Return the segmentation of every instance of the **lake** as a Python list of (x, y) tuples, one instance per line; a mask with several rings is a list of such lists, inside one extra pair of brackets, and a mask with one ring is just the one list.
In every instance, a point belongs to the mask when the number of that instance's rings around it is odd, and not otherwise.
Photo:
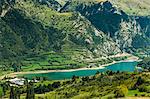
[(23, 76), (26, 77), (30, 79), (37, 77), (45, 77), (49, 79), (50, 80), (58, 80), (71, 79), (73, 75), (80, 76), (80, 77), (85, 76), (90, 76), (95, 75), (95, 74), (97, 71), (102, 72), (104, 72), (108, 70), (115, 71), (119, 71), (132, 72), (136, 70), (136, 68), (137, 62), (122, 62), (118, 63), (111, 65), (108, 66), (103, 69), (99, 69), (95, 70), (97, 69), (89, 70), (79, 70), (75, 71), (63, 72), (51, 72), (47, 73), (35, 74), (27, 74)]

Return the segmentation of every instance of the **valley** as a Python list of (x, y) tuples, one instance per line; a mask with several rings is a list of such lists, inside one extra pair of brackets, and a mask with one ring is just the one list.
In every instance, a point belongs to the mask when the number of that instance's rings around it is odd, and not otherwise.
[[(47, 57), (48, 58), (43, 60), (39, 61), (39, 58), (44, 57), (46, 58), (45, 53), (44, 56), (40, 56), (35, 58), (30, 58), (33, 60), (30, 60), (30, 59), (21, 63), (23, 65), (19, 70), (14, 73), (12, 72), (15, 71), (15, 67), (10, 73), (10, 75), (8, 71), (1, 71), (1, 75), (0, 79), (3, 79), (5, 77), (16, 77), (18, 75), (27, 74), (36, 73), (34, 74), (40, 73), (57, 72), (71, 71), (84, 70), (91, 70), (102, 69), (107, 66), (122, 62), (127, 62), (138, 61), (140, 60), (136, 57), (126, 53), (122, 54), (120, 54), (107, 57), (109, 58), (103, 57), (105, 58), (100, 58), (92, 60), (85, 59), (83, 60), (79, 60), (82, 61), (78, 63), (78, 62), (69, 61), (68, 59), (63, 59), (62, 57), (58, 57), (58, 53), (54, 58), (54, 55), (56, 54), (50, 54), (50, 52)], [(49, 60), (47, 59), (52, 59), (54, 59), (53, 60), (53, 62), (49, 63), (50, 60)], [(81, 62), (87, 63), (85, 64), (80, 66)], [(70, 66), (70, 65), (74, 65), (72, 64), (77, 64), (71, 67)], [(53, 68), (49, 68), (50, 65)], [(56, 65), (54, 67), (54, 64), (58, 64)], [(38, 59), (38, 61), (35, 60)], [(52, 57), (52, 55), (53, 55), (53, 58)], [(17, 71), (17, 66), (16, 69)], [(61, 54), (62, 56), (62, 53)], [(58, 61), (59, 60), (61, 61)]]
[(124, 98), (128, 99), (141, 98), (149, 99), (150, 95), (150, 54), (150, 6), (149, 0), (0, 0), (0, 99), (111, 99)]

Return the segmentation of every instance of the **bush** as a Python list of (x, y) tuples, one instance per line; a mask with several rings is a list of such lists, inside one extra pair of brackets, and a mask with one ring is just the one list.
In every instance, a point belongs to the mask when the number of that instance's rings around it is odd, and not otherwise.
[(145, 92), (150, 93), (150, 86), (142, 85), (140, 86), (139, 87), (139, 91), (141, 92)]
[(150, 93), (150, 86), (146, 86), (146, 92), (149, 93)]
[(142, 97), (145, 97), (147, 95), (145, 94), (141, 94)]
[(3, 89), (0, 85), (0, 99), (3, 95)]
[(136, 96), (138, 96), (138, 94), (133, 95)]
[(146, 91), (146, 87), (144, 85), (140, 85), (142, 86), (138, 86), (140, 87), (138, 88), (140, 92), (145, 92)]
[(122, 86), (118, 86), (116, 90), (114, 91), (115, 97), (125, 97), (128, 92), (128, 88), (124, 85), (120, 85)]
[(138, 77), (137, 81), (134, 86), (134, 90), (135, 89), (143, 84), (145, 81), (142, 77)]
[(58, 82), (54, 82), (52, 85), (53, 88), (58, 88), (62, 85), (61, 84), (58, 80)]
[(109, 94), (103, 97), (105, 99), (114, 99), (114, 94)]

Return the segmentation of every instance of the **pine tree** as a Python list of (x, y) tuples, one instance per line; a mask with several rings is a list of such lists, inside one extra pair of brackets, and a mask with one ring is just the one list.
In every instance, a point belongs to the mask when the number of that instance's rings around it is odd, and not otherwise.
[(15, 97), (16, 95), (15, 94), (14, 87), (11, 87), (10, 90), (10, 99), (17, 99)]
[(17, 87), (15, 90), (16, 95), (16, 99), (20, 99), (20, 91)]
[(34, 99), (35, 97), (34, 88), (34, 84), (31, 82), (27, 84), (27, 94), (26, 99)]

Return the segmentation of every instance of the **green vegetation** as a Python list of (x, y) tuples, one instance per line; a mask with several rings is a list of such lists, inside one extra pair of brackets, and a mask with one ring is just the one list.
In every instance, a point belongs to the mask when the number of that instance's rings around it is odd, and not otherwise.
[(71, 0), (67, 1), (63, 0), (1, 0), (0, 3), (0, 76), (14, 72), (26, 71), (49, 70), (72, 69), (86, 67), (91, 68), (110, 63), (127, 59), (129, 57), (116, 57), (108, 58), (109, 56), (124, 52), (131, 53), (138, 56), (144, 60), (139, 62), (138, 66), (144, 68), (144, 73), (122, 73), (109, 71), (89, 77), (79, 77), (73, 76), (72, 80), (58, 81), (49, 81), (45, 78), (41, 81), (37, 83), (26, 81), (25, 86), (11, 86), (9, 81), (4, 80), (0, 82), (0, 98), (6, 98), (19, 99), (21, 96), (21, 99), (38, 99), (42, 98), (47, 99), (67, 99), (87, 99), (96, 98), (109, 99), (118, 97), (139, 96), (150, 97), (150, 76), (148, 71), (150, 70), (150, 58), (144, 58), (150, 55), (149, 45), (150, 46), (150, 8), (150, 4), (148, 0), (97, 0)]
[[(68, 57), (66, 53), (68, 53), (71, 55), (71, 59), (65, 58), (66, 60), (65, 64), (74, 64), (78, 63), (79, 65), (78, 67), (81, 67), (85, 64), (76, 62), (76, 61), (80, 60), (79, 57), (83, 57), (83, 59), (91, 57), (99, 57), (105, 55), (112, 54), (110, 55), (116, 54), (120, 52), (119, 48), (117, 48), (112, 40), (108, 41), (106, 40), (110, 39), (103, 33), (99, 31), (96, 32), (103, 35), (101, 35), (96, 36), (94, 33), (96, 30), (96, 28), (90, 24), (90, 22), (78, 13), (69, 12), (65, 13), (60, 13), (50, 8), (49, 8), (45, 5), (41, 5), (38, 3), (33, 2), (30, 0), (26, 1), (22, 0), (20, 1), (15, 3), (12, 7), (12, 9), (9, 9), (5, 15), (5, 16), (0, 18), (0, 30), (2, 35), (0, 36), (1, 38), (0, 43), (3, 45), (0, 50), (1, 51), (0, 62), (0, 66), (5, 68), (6, 71), (11, 71), (11, 67), (14, 63), (18, 65), (13, 67), (15, 69), (14, 71), (20, 71), (20, 69), (18, 70), (20, 64), (25, 62), (25, 61), (30, 59), (31, 64), (33, 64), (32, 58), (36, 57), (41, 56), (42, 53), (47, 53), (53, 51), (57, 53), (63, 52), (65, 53), (63, 57), (67, 57)], [(48, 61), (46, 60), (39, 63), (41, 64), (36, 63), (32, 66), (28, 66), (32, 68), (37, 67), (43, 65), (49, 65)], [(59, 65), (59, 61), (52, 65), (59, 68), (65, 68), (63, 67), (57, 65)], [(105, 46), (114, 46), (113, 49), (109, 48), (110, 49), (105, 49)], [(98, 52), (96, 53), (93, 51), (97, 50)], [(60, 62), (63, 61), (60, 57)], [(67, 50), (71, 48), (70, 52)], [(51, 59), (49, 62), (54, 60)], [(46, 69), (48, 68), (43, 67)], [(68, 47), (63, 47), (66, 46)], [(54, 61), (56, 60), (55, 58)]]
[[(139, 48), (146, 48), (149, 44), (149, 36), (148, 31), (144, 31), (148, 24), (142, 24), (143, 30), (139, 30), (139, 26), (143, 23), (143, 20), (147, 20), (149, 23), (149, 18), (142, 18), (138, 21), (131, 17), (127, 18), (128, 14), (119, 11), (118, 8), (109, 2), (105, 2), (102, 0), (82, 0), (74, 0), (63, 4), (67, 1), (62, 1), (62, 6), (58, 12), (53, 6), (48, 6), (42, 3), (30, 0), (9, 1), (3, 0), (4, 1), (0, 4), (4, 7), (1, 8), (1, 13), (6, 12), (3, 16), (0, 17), (0, 44), (3, 46), (0, 46), (0, 65), (1, 71), (7, 71), (8, 73), (12, 71), (22, 71), (35, 70), (60, 69), (64, 69), (77, 68), (86, 66), (90, 62), (82, 61), (91, 58), (92, 62), (91, 63), (101, 64), (110, 63), (115, 59), (93, 61), (95, 58), (100, 58), (104, 56), (114, 55), (123, 51), (131, 52), (135, 52)], [(55, 52), (55, 55), (43, 55), (43, 53), (48, 53), (50, 52)], [(53, 5), (53, 3), (49, 0), (49, 3)], [(124, 28), (125, 23), (128, 27)], [(126, 37), (126, 36), (134, 35), (131, 37)], [(46, 57), (45, 59), (41, 59), (41, 57)], [(56, 2), (56, 6), (60, 1)], [(103, 4), (98, 3), (103, 1)], [(86, 10), (81, 8), (86, 7)], [(142, 31), (143, 36), (140, 36)], [(113, 10), (116, 12), (109, 12)], [(123, 38), (130, 38), (127, 40)], [(93, 8), (93, 11), (89, 10)]]
[(0, 85), (0, 98), (2, 98), (3, 94), (3, 89)]
[(115, 95), (115, 97), (125, 97), (126, 96), (128, 92), (128, 88), (124, 85), (120, 85), (122, 86), (118, 86), (114, 93)]
[(142, 61), (138, 63), (138, 66), (141, 67), (147, 71), (147, 70), (150, 71), (150, 57), (145, 57)]
[(31, 82), (27, 84), (27, 94), (26, 99), (35, 99), (34, 88), (34, 86), (32, 82)]
[[(98, 58), (100, 59), (92, 60), (81, 59), (78, 57), (83, 57), (87, 55), (86, 53), (78, 48), (78, 51), (72, 49), (72, 50), (70, 49), (65, 52), (58, 53), (54, 52), (43, 53), (37, 56), (30, 57), (24, 60), (19, 63), (20, 62), (12, 62), (14, 63), (9, 65), (11, 65), (11, 67), (7, 67), (5, 71), (3, 67), (1, 67), (2, 70), (0, 75), (3, 75), (8, 74), (12, 72), (21, 72), (21, 71), (25, 72), (29, 71), (46, 70), (55, 70), (70, 69), (74, 69), (86, 67), (88, 68), (92, 68), (99, 67), (99, 65), (103, 65), (111, 63), (115, 61), (121, 61), (126, 59), (129, 58), (125, 56), (123, 57), (105, 58), (104, 59)], [(2, 66), (4, 66), (3, 64)], [(72, 57), (73, 56), (75, 57)]]
[[(8, 67), (6, 71), (2, 71), (1, 75), (7, 74), (13, 72), (21, 72), (21, 71), (25, 72), (29, 71), (52, 70), (61, 70), (65, 69), (66, 70), (71, 69), (84, 68), (82, 67), (92, 68), (99, 67), (101, 65), (105, 65), (114, 62), (114, 61), (117, 62), (127, 59), (128, 57), (125, 56), (123, 57), (106, 58), (102, 59), (101, 58), (96, 60), (92, 60), (76, 59), (79, 57), (84, 57), (81, 55), (86, 55), (86, 53), (81, 51), (82, 52), (76, 51), (70, 51), (72, 52), (67, 51), (67, 52), (56, 53), (54, 52), (44, 53), (37, 56), (32, 57), (25, 59), (27, 60), (21, 61), (18, 65), (18, 62), (13, 62), (15, 63), (10, 66), (12, 67)], [(73, 53), (76, 57), (72, 57)]]
[[(49, 93), (46, 93), (45, 97), (52, 96), (57, 96), (57, 98), (71, 98), (76, 99), (81, 98), (81, 99), (86, 97), (87, 98), (97, 98), (114, 97), (121, 97), (128, 96), (127, 93), (129, 94), (133, 89), (133, 87), (138, 80), (137, 80), (140, 75), (141, 74), (133, 74), (123, 73), (115, 74), (115, 73), (109, 76), (106, 74), (102, 74), (100, 75), (98, 74), (94, 76), (90, 77), (85, 77), (81, 78), (75, 77), (70, 81), (64, 81), (62, 87), (53, 91)], [(147, 80), (141, 83), (143, 85), (144, 85), (148, 84), (147, 79), (150, 79), (149, 77), (148, 75), (142, 75), (142, 79), (144, 78)], [(137, 91), (135, 94), (136, 94), (139, 96), (144, 94), (138, 94), (141, 92)], [(145, 91), (145, 96), (147, 95), (148, 97), (149, 93)], [(134, 89), (139, 90), (141, 90), (137, 88), (140, 86), (138, 86)], [(136, 75), (134, 76), (132, 77), (132, 75)], [(131, 78), (129, 78), (130, 76)], [(128, 91), (129, 89), (129, 93)], [(119, 94), (118, 92), (119, 90)]]
[[(34, 97), (35, 94), (35, 99), (41, 98), (46, 99), (64, 99), (69, 98), (73, 99), (96, 98), (102, 98), (108, 99), (106, 98), (125, 97), (141, 97), (139, 96), (146, 97), (150, 97), (149, 91), (150, 85), (149, 87), (150, 79), (150, 74), (140, 73), (133, 72), (135, 73), (116, 72), (108, 73), (110, 72), (106, 72), (104, 73), (97, 73), (93, 76), (87, 77), (81, 77), (73, 76), (71, 80), (53, 81), (44, 80), (44, 79), (37, 83), (34, 83), (34, 85), (27, 83), (23, 86), (19, 86), (15, 88), (13, 88), (14, 92), (13, 90), (14, 95), (15, 93), (19, 88), (19, 92), (15, 94), (19, 94), (20, 91), (20, 97), (23, 99), (27, 96), (29, 97), (31, 94), (31, 97)], [(10, 86), (9, 87), (9, 82), (6, 83), (4, 80), (1, 84), (3, 86), (8, 86), (6, 87), (1, 87), (6, 90), (5, 92), (6, 94), (2, 96), (6, 98), (9, 96), (9, 90), (12, 90)], [(28, 94), (25, 93), (27, 92)]]
[[(68, 53), (62, 52), (63, 53), (48, 52), (50, 53), (43, 54), (35, 57), (29, 58), (21, 63), (23, 64), (22, 69), (23, 70), (27, 71), (38, 70), (46, 70), (61, 69), (67, 69), (85, 67), (86, 65), (86, 64), (82, 62), (82, 64), (80, 61), (74, 60), (71, 58), (72, 53), (66, 52)], [(76, 53), (75, 51), (74, 53)]]
[(20, 97), (20, 90), (18, 88), (10, 87), (10, 97), (8, 98), (13, 99), (19, 99)]

